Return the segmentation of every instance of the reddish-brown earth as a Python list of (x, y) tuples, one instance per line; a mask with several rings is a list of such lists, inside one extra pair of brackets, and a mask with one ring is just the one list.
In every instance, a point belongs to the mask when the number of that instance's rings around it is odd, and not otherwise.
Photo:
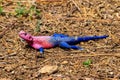
[[(34, 14), (33, 13), (32, 18), (28, 15), (23, 16), (19, 17), (16, 17), (15, 8), (18, 7), (17, 3), (11, 0), (1, 0), (0, 4), (3, 8), (4, 14), (3, 12), (0, 16), (0, 52), (0, 80), (119, 80), (120, 78), (120, 1), (118, 0), (62, 0), (57, 2), (55, 1), (57, 0), (53, 1), (46, 0), (46, 2), (43, 0), (33, 4), (28, 2), (22, 3), (27, 9), (29, 9), (31, 5), (35, 5), (38, 10), (39, 8), (40, 12), (40, 16)], [(56, 32), (57, 33), (62, 33), (67, 34), (71, 36), (75, 36), (96, 35), (105, 35), (103, 34), (109, 35), (109, 38), (101, 40), (94, 41), (82, 42), (77, 45), (83, 47), (84, 49), (83, 51), (71, 50), (65, 50), (58, 47), (50, 49), (45, 49), (45, 58), (36, 58), (36, 54), (39, 54), (39, 51), (37, 51), (31, 48), (25, 46), (26, 44), (19, 39), (18, 33), (20, 30), (24, 30), (32, 34), (33, 35), (51, 35)], [(42, 68), (47, 65), (56, 65), (58, 66), (58, 70), (54, 73), (48, 74), (42, 74), (38, 71)], [(84, 60), (85, 61), (89, 59), (92, 60), (92, 65), (91, 63), (89, 67), (85, 67), (83, 64)], [(41, 30), (36, 32), (36, 28), (38, 26), (37, 30)], [(39, 26), (36, 22), (40, 22)]]

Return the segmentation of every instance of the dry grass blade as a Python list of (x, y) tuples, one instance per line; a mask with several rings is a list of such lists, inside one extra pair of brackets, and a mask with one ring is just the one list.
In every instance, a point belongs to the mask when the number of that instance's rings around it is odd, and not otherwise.
[(81, 9), (80, 8), (74, 0), (69, 0), (73, 2), (73, 3), (77, 8), (81, 13)]
[[(5, 79), (9, 78), (12, 80), (33, 80), (40, 79), (40, 80), (44, 77), (49, 76), (45, 74), (42, 75), (37, 72), (43, 67), (47, 65), (56, 65), (60, 68), (59, 69), (57, 73), (48, 75), (52, 77), (51, 79), (60, 80), (71, 80), (69, 79), (76, 80), (90, 79), (99, 80), (115, 80), (120, 79), (120, 44), (120, 23), (120, 14), (120, 7), (119, 0), (0, 0), (1, 10), (5, 13), (1, 15), (0, 16), (0, 38), (1, 36), (0, 43), (0, 77), (1, 79)], [(24, 43), (21, 42), (18, 34), (20, 30), (23, 30), (35, 36), (45, 36), (52, 35), (55, 33), (59, 33), (66, 34), (70, 36), (77, 36), (100, 35), (109, 35), (109, 37), (103, 40), (104, 39), (96, 41), (81, 42), (80, 44), (77, 44), (77, 46), (81, 46), (85, 49), (83, 51), (75, 50), (64, 50), (58, 47), (56, 48), (49, 49), (45, 49), (44, 54), (45, 58), (38, 58), (36, 54), (40, 55), (39, 51), (27, 46), (26, 42)], [(83, 62), (87, 60), (88, 59), (92, 60), (92, 64), (87, 68), (83, 66)], [(41, 23), (39, 25), (42, 27), (37, 27), (39, 31), (40, 32), (35, 32), (36, 24), (39, 19)], [(17, 13), (21, 14), (21, 16), (16, 16)], [(19, 7), (19, 3), (20, 1), (20, 5)], [(25, 14), (23, 14), (24, 12), (25, 10)]]
[(87, 55), (84, 54), (71, 56), (61, 57), (64, 58), (70, 58), (73, 57), (71, 58), (82, 57), (89, 57), (102, 56), (111, 56), (120, 57), (120, 54), (118, 53), (114, 54), (85, 54)]

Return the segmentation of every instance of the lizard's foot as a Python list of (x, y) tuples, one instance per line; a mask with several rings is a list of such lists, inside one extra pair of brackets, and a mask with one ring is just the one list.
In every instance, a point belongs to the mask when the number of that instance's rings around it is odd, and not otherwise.
[(80, 49), (76, 49), (79, 50), (85, 50), (82, 48), (78, 48)]
[(37, 53), (36, 56), (36, 58), (45, 58), (44, 54), (42, 53)]
[(41, 48), (39, 48), (40, 56), (40, 58), (44, 58), (44, 50), (41, 46)]
[(80, 50), (84, 50), (84, 49), (78, 46), (73, 45), (73, 46), (70, 47), (73, 49)]

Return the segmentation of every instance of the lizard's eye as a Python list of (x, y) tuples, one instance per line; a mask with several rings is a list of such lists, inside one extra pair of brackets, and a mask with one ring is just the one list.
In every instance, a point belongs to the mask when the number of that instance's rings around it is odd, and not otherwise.
[(33, 38), (31, 37), (30, 35), (29, 39)]
[(27, 33), (24, 33), (24, 35), (27, 35)]
[(32, 37), (30, 35), (29, 40), (32, 40)]

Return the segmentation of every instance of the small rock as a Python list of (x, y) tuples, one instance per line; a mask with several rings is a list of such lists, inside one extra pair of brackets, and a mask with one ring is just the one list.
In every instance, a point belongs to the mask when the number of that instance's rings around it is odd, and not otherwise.
[(69, 73), (72, 73), (73, 71), (74, 70), (69, 70)]
[(79, 44), (83, 45), (86, 43), (82, 42)]
[(68, 61), (63, 61), (64, 62), (60, 63), (64, 65), (68, 63)]
[(93, 78), (85, 78), (85, 80), (96, 80)]
[(114, 78), (114, 72), (109, 72), (108, 75), (109, 78)]
[(13, 74), (16, 72), (14, 71), (10, 72)]
[(109, 72), (109, 74), (113, 75), (114, 73), (113, 72)]
[(51, 66), (47, 65), (45, 66), (38, 71), (43, 74), (48, 73), (46, 74), (51, 74), (57, 71), (58, 71), (58, 66)]

